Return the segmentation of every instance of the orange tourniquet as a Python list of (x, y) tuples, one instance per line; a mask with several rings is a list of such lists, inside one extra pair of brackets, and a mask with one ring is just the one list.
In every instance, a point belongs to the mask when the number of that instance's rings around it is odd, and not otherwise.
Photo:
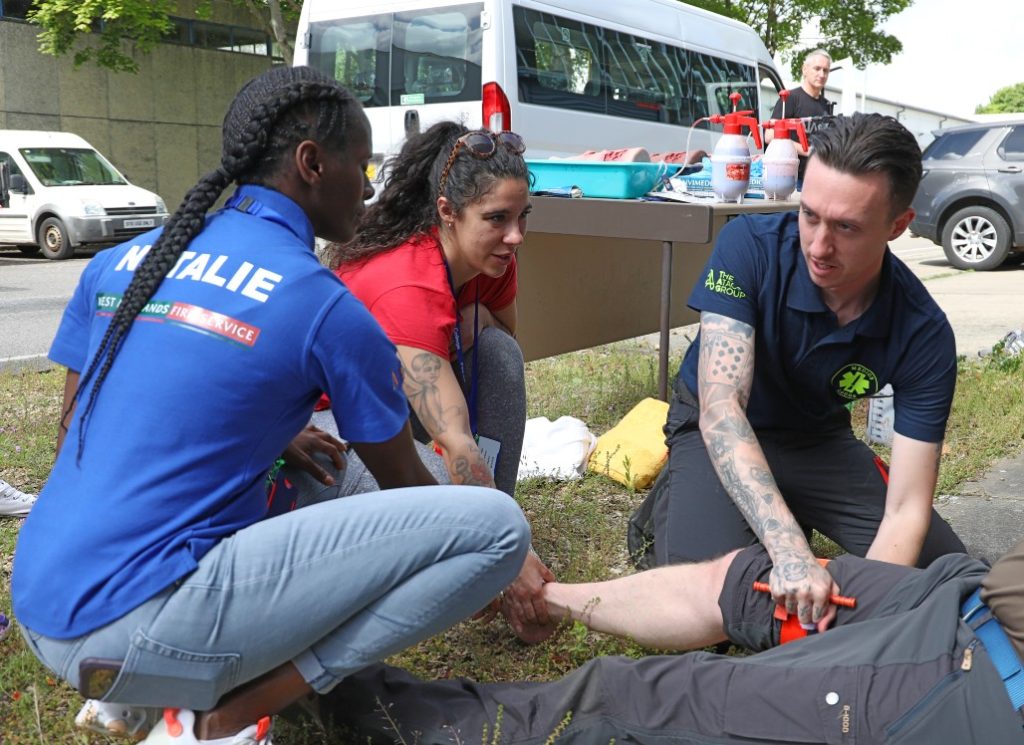
[[(773, 615), (774, 618), (782, 622), (780, 633), (780, 644), (784, 644), (807, 636), (810, 632), (802, 627), (797, 614), (789, 614), (784, 606), (776, 604)], [(849, 607), (855, 607), (855, 599), (840, 596), (831, 596), (833, 604)], [(754, 582), (754, 590), (770, 592), (770, 590), (764, 583)], [(817, 558), (818, 563), (823, 567), (827, 566), (830, 561), (829, 559)], [(845, 602), (836, 602), (841, 600)]]

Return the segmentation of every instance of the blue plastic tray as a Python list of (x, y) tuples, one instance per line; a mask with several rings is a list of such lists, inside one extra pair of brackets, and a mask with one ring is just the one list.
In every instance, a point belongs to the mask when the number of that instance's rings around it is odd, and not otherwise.
[(584, 197), (630, 199), (639, 197), (650, 191), (662, 176), (669, 176), (678, 171), (679, 165), (659, 163), (631, 163), (573, 160), (548, 160), (526, 159), (527, 164), (534, 179), (531, 192), (575, 186), (582, 190)]

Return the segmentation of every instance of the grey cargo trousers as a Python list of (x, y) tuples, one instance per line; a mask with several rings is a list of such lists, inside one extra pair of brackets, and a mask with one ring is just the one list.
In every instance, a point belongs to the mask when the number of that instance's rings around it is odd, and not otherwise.
[(992, 663), (971, 630), (959, 618), (959, 605), (979, 584), (988, 567), (963, 555), (944, 556), (923, 571), (844, 556), (828, 565), (844, 594), (858, 598), (857, 609), (840, 609), (836, 625), (826, 632), (778, 647), (779, 622), (772, 619), (772, 601), (767, 594), (752, 592), (752, 580), (766, 580), (771, 562), (759, 545), (742, 551), (732, 565), (719, 601), (730, 640), (762, 653), (742, 658), (697, 652), (635, 659), (613, 657), (597, 658), (560, 680), (544, 683), (477, 683), (469, 680), (421, 681), (402, 670), (378, 664), (349, 677), (322, 700), (324, 712), (352, 728), (360, 743), (392, 743), (396, 740), (380, 711), (379, 700), (408, 741), (428, 745), (479, 742), (485, 723), (492, 733), (501, 707), (501, 743), (512, 745), (543, 744), (569, 712), (572, 719), (555, 742), (594, 745), (641, 743), (673, 745), (740, 743), (794, 743), (936, 745), (1024, 743), (1024, 730)]

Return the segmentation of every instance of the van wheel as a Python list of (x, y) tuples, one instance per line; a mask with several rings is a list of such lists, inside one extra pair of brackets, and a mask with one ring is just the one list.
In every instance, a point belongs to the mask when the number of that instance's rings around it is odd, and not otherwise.
[(953, 214), (944, 226), (942, 234), (942, 243), (946, 257), (953, 266), (962, 269), (972, 269), (982, 271), (995, 269), (1001, 265), (1007, 257), (1011, 244), (1011, 236), (1009, 227), (1003, 217), (993, 209), (981, 206), (971, 206), (962, 209)]
[(18, 250), (25, 256), (30, 257), (37, 255), (39, 252), (39, 246), (32, 244), (22, 244), (17, 246)]
[(65, 226), (59, 218), (51, 217), (43, 221), (38, 230), (38, 242), (43, 254), (47, 259), (56, 260), (62, 260), (70, 258), (74, 252), (74, 248), (71, 244)]

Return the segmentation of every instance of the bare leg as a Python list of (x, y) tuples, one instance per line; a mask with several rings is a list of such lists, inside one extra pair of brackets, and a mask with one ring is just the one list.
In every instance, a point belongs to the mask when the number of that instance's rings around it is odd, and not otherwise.
[(604, 582), (573, 584), (549, 583), (544, 586), (544, 595), (552, 615), (561, 620), (568, 618), (579, 621), (596, 631), (630, 638), (645, 647), (668, 650), (681, 650), (698, 648), (724, 641), (723, 617), (718, 603), (728, 568), (739, 551), (734, 551), (722, 557), (701, 563), (671, 565)]
[(312, 691), (293, 664), (289, 662), (232, 691), (223, 698), (214, 709), (197, 714), (195, 733), (199, 739), (211, 739), (230, 736), (257, 722), (260, 718), (277, 713)]

